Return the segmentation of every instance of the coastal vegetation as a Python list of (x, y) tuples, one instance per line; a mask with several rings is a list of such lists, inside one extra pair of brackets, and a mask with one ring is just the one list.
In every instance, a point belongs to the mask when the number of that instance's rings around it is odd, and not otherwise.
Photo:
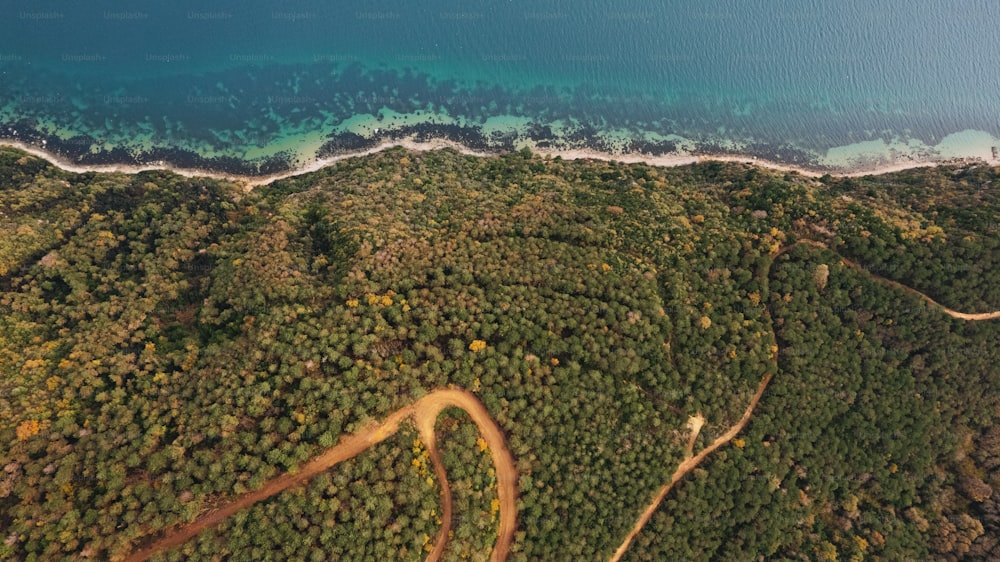
[(394, 435), (302, 484), (263, 500), (152, 559), (423, 559), (445, 529), (444, 559), (488, 560), (505, 515), (516, 516), (511, 560), (608, 559), (616, 552), (650, 502), (688, 456), (689, 420), (703, 418), (692, 452), (704, 450), (740, 421), (763, 380), (769, 381), (746, 426), (677, 481), (625, 551), (622, 560), (706, 559), (979, 559), (1000, 555), (1000, 346), (1000, 321), (956, 319), (905, 286), (959, 312), (1000, 310), (1000, 176), (994, 168), (945, 166), (875, 177), (815, 179), (738, 164), (710, 163), (674, 168), (541, 158), (520, 152), (491, 158), (388, 150), (246, 192), (227, 182), (161, 173), (70, 174), (17, 150), (0, 148), (0, 459), (0, 560), (123, 559), (185, 525), (303, 467), (316, 456), (442, 388), (472, 392), (496, 423), (517, 468), (515, 515), (501, 512), (493, 452), (467, 410), (444, 409), (433, 429), (450, 490), (452, 517), (442, 520), (442, 483), (420, 428), (405, 420)]

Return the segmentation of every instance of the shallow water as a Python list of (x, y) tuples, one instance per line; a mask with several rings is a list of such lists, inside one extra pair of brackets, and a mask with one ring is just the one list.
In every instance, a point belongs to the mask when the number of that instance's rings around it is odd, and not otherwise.
[(362, 1), (342, 7), (324, 1), (262, 2), (65, 2), (48, 0), (5, 9), (0, 22), (0, 135), (34, 142), (82, 162), (140, 162), (160, 159), (183, 165), (255, 172), (299, 166), (321, 154), (357, 150), (394, 135), (445, 136), (477, 148), (509, 149), (524, 145), (552, 148), (595, 148), (606, 152), (736, 151), (789, 163), (847, 168), (867, 162), (972, 156), (989, 159), (1000, 134), (1000, 115), (994, 103), (1000, 87), (1000, 3), (988, 0), (846, 0), (835, 2), (814, 0), (622, 1), (603, 3), (588, 1)]

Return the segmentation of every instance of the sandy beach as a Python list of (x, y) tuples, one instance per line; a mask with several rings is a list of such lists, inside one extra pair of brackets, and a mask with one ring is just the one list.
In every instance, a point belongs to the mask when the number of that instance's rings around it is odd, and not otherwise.
[[(346, 159), (373, 154), (396, 147), (422, 152), (446, 149), (451, 149), (465, 155), (480, 157), (490, 157), (498, 154), (472, 150), (462, 144), (446, 139), (416, 140), (415, 135), (402, 139), (387, 140), (369, 149), (317, 159), (302, 167), (277, 174), (262, 176), (239, 176), (205, 170), (181, 168), (161, 164), (138, 165), (108, 165), (86, 166), (75, 164), (35, 146), (16, 141), (0, 140), (0, 146), (14, 147), (34, 156), (44, 159), (63, 170), (76, 173), (96, 172), (101, 173), (121, 173), (132, 174), (146, 171), (165, 170), (187, 177), (204, 177), (231, 181), (248, 190), (267, 185), (275, 181), (316, 171)], [(587, 149), (560, 150), (537, 148), (532, 153), (545, 157), (560, 157), (565, 160), (575, 160), (586, 159), (627, 163), (641, 163), (661, 167), (673, 167), (713, 161), (748, 164), (782, 172), (795, 173), (809, 177), (820, 177), (827, 174), (838, 177), (856, 177), (889, 173), (910, 169), (932, 167), (949, 164), (969, 164), (976, 163), (994, 165), (1000, 164), (997, 160), (988, 161), (978, 158), (955, 158), (946, 160), (893, 162), (841, 172), (812, 170), (807, 168), (784, 164), (736, 154), (720, 154), (704, 155), (683, 153), (662, 155), (632, 154), (613, 154)]]

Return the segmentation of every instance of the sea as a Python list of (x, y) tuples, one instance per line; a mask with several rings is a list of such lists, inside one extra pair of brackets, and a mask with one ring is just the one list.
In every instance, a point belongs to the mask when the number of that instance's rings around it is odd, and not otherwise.
[(596, 151), (611, 154), (739, 154), (816, 169), (847, 170), (883, 163), (968, 158), (995, 161), (1000, 133), (1000, 3), (995, 0), (559, 0), (257, 0), (89, 1), (36, 0), (0, 4), (0, 137), (41, 148), (61, 158), (84, 164), (167, 162), (175, 166), (258, 174), (294, 169), (322, 157), (364, 150), (393, 139), (447, 139), (477, 150)]

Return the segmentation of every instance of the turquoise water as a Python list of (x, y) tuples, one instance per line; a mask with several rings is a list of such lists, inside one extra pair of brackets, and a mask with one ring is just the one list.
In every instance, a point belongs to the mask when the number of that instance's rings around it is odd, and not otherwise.
[(735, 151), (814, 167), (848, 165), (859, 160), (987, 154), (1000, 135), (1000, 114), (995, 103), (1000, 87), (1000, 3), (989, 0), (844, 0), (837, 2), (811, 0), (625, 1), (361, 1), (343, 7), (320, 1), (245, 2), (68, 2), (51, 0), (4, 8), (0, 24), (0, 135), (39, 144), (85, 163), (167, 160), (177, 164), (256, 173), (297, 166), (318, 155), (370, 147), (381, 139), (411, 135), (448, 137), (476, 148), (508, 149), (526, 145), (543, 149), (592, 148), (610, 152)]

